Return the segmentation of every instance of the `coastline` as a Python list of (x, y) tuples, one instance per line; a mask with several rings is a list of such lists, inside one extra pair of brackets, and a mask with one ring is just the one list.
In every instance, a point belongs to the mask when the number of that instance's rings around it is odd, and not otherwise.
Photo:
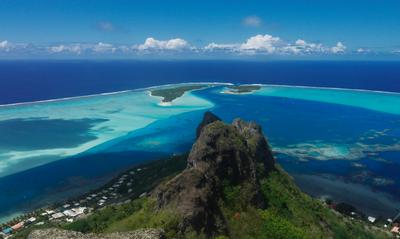
[[(185, 85), (189, 85), (196, 84), (205, 85), (209, 84), (217, 86), (230, 85), (236, 85), (239, 83), (214, 82), (189, 82), (185, 83), (177, 83), (169, 84), (157, 85), (141, 88), (111, 92), (107, 92), (95, 94), (84, 95), (67, 97), (50, 99), (33, 101), (24, 102), (20, 102), (5, 104), (0, 104), (0, 108), (3, 107), (9, 107), (25, 105), (37, 104), (54, 102), (61, 101), (73, 100), (83, 98), (87, 98), (100, 96), (104, 96), (139, 91), (144, 91), (148, 90), (174, 86)], [(244, 84), (246, 85), (250, 85), (266, 87), (270, 86), (275, 87), (299, 88), (303, 88), (332, 90), (347, 91), (356, 91), (370, 93), (375, 93), (395, 95), (400, 95), (400, 92), (383, 91), (353, 88), (326, 87), (312, 86), (296, 85), (274, 84), (258, 84)]]
[(121, 94), (131, 92), (137, 92), (149, 90), (154, 89), (159, 89), (166, 87), (170, 87), (184, 85), (191, 85), (195, 84), (202, 85), (213, 85), (217, 86), (228, 85), (233, 85), (232, 83), (212, 82), (188, 82), (186, 83), (166, 84), (162, 85), (158, 85), (141, 88), (125, 90), (118, 91), (112, 92), (107, 92), (94, 94), (66, 97), (50, 99), (40, 100), (35, 101), (21, 102), (6, 104), (0, 104), (0, 108), (3, 107), (10, 107), (26, 105), (37, 104), (48, 103), (60, 101), (77, 100), (75, 99), (89, 98), (94, 97), (105, 96)]
[[(189, 83), (184, 85), (185, 86), (193, 86), (200, 85), (200, 86), (204, 85), (205, 86), (197, 89), (195, 89), (185, 90), (182, 95), (178, 96), (171, 100), (165, 101), (166, 96), (158, 95), (153, 95), (153, 90), (151, 89), (160, 90), (169, 90), (169, 88), (166, 86), (152, 88), (147, 90), (149, 96), (152, 97), (157, 98), (159, 101), (158, 105), (164, 107), (172, 106), (174, 102), (178, 101), (181, 97), (183, 97), (188, 94), (189, 94), (194, 91), (203, 90), (212, 87), (216, 87), (221, 85), (212, 84), (208, 84), (204, 83), (200, 84), (194, 84)], [(181, 85), (172, 85), (176, 87), (175, 88), (173, 87), (170, 88), (170, 90), (173, 90), (177, 88), (183, 86)]]

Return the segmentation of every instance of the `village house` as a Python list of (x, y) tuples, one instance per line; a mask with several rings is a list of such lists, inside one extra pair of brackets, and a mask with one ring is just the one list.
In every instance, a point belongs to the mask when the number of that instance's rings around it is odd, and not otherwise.
[(368, 220), (369, 222), (374, 223), (376, 220), (376, 218), (371, 216), (368, 216)]
[(391, 230), (392, 233), (396, 235), (400, 235), (400, 227), (398, 226), (394, 226)]

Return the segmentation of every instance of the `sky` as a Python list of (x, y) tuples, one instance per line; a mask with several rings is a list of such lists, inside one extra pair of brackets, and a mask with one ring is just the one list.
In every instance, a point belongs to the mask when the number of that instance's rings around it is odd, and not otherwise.
[(211, 0), (194, 1), (172, 0), (135, 1), (121, 0), (0, 0), (0, 57), (102, 57), (106, 58), (115, 56), (124, 57), (170, 56), (215, 57), (229, 58), (234, 57), (280, 57), (291, 58), (312, 57), (333, 58), (339, 56), (344, 57), (375, 57), (386, 58), (400, 57), (400, 0), (337, 0), (333, 1), (307, 0), (278, 0), (274, 1), (242, 0), (231, 0), (227, 1)]

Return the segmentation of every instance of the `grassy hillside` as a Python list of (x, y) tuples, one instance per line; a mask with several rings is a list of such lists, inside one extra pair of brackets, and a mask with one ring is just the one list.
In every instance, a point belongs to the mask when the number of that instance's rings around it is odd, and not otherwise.
[[(361, 222), (352, 220), (337, 213), (326, 207), (320, 201), (313, 199), (300, 191), (295, 185), (289, 175), (279, 168), (263, 178), (261, 187), (267, 201), (268, 206), (264, 209), (256, 209), (247, 205), (247, 198), (246, 185), (224, 185), (224, 195), (220, 202), (223, 209), (223, 214), (228, 226), (228, 232), (220, 235), (219, 239), (226, 238), (341, 238), (390, 238), (387, 234)], [(178, 236), (177, 232), (180, 220), (179, 216), (175, 215), (173, 211), (161, 210), (156, 210), (154, 200), (150, 197), (143, 197), (124, 205), (109, 207), (86, 218), (65, 226), (65, 228), (84, 232), (105, 232), (128, 231), (143, 228), (164, 228), (167, 238), (174, 238)], [(182, 237), (191, 238), (204, 238), (204, 235), (200, 235), (193, 232), (188, 232)]]

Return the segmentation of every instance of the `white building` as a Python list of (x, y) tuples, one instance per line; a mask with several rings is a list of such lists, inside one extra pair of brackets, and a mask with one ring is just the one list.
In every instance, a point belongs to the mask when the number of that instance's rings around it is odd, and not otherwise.
[(376, 220), (376, 218), (371, 216), (368, 216), (368, 220), (369, 222), (374, 223)]
[(51, 219), (58, 219), (64, 217), (64, 214), (60, 212), (56, 213), (55, 213), (51, 215)]

